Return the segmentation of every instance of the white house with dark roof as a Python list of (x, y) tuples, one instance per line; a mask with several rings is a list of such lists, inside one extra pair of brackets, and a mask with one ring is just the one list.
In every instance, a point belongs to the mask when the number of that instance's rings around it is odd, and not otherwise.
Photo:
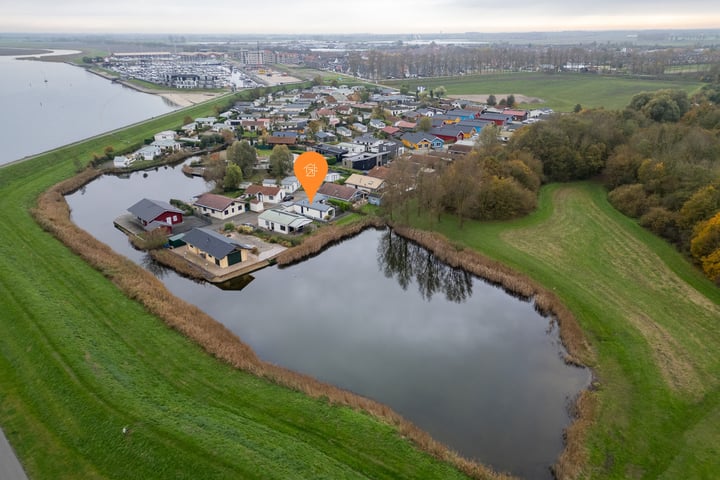
[(290, 233), (301, 232), (307, 224), (313, 223), (311, 219), (295, 213), (286, 211), (282, 209), (274, 209), (265, 211), (258, 216), (258, 225), (262, 228), (272, 231), (286, 234)]
[(195, 202), (191, 206), (200, 214), (205, 215), (222, 220), (232, 217), (244, 212), (244, 202), (236, 199), (220, 195), (209, 193), (204, 193), (196, 198)]
[(291, 209), (296, 213), (315, 220), (326, 221), (332, 220), (335, 216), (335, 208), (331, 205), (316, 202), (310, 203), (308, 200), (304, 199), (293, 203)]

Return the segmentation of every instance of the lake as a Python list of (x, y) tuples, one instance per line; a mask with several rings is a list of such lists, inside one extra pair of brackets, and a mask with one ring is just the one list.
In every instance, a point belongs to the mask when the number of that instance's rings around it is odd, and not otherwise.
[(0, 56), (0, 104), (3, 108), (0, 132), (0, 165), (31, 155), (36, 154), (175, 110), (177, 107), (158, 96), (142, 93), (109, 81), (82, 69), (68, 64), (17, 59), (9, 56)]
[(144, 196), (162, 200), (173, 198), (187, 200), (206, 189), (203, 179), (185, 177), (177, 166), (126, 175), (101, 177), (67, 198), (75, 222), (120, 253), (151, 269), (175, 295), (195, 304), (231, 329), (264, 359), (383, 402), (458, 452), (499, 469), (530, 479), (551, 479), (549, 468), (562, 450), (562, 429), (568, 425), (567, 404), (590, 381), (590, 371), (566, 365), (561, 356), (563, 351), (555, 324), (535, 311), (533, 306), (461, 270), (448, 267), (424, 249), (384, 231), (370, 230), (325, 250), (322, 254), (287, 268), (269, 267), (237, 281), (236, 290), (224, 290), (212, 285), (195, 283), (148, 261), (146, 255), (131, 248), (125, 236), (113, 227), (112, 220)]

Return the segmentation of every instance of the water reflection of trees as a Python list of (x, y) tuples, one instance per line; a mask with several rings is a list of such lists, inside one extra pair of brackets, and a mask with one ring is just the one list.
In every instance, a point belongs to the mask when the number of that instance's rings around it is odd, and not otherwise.
[(395, 278), (401, 287), (406, 290), (414, 278), (421, 295), (425, 300), (430, 300), (435, 293), (440, 292), (444, 293), (447, 300), (458, 303), (465, 301), (472, 293), (472, 275), (464, 270), (452, 267), (444, 263), (428, 250), (395, 234), (389, 230), (382, 235), (378, 246), (377, 257), (379, 268), (387, 278)]

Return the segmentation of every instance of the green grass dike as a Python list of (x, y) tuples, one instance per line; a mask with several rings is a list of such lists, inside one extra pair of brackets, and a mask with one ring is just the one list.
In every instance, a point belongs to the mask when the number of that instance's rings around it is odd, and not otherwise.
[(584, 452), (587, 463), (580, 478), (616, 478), (707, 479), (720, 477), (720, 291), (668, 244), (618, 212), (607, 202), (605, 189), (593, 182), (546, 186), (541, 190), (539, 209), (528, 217), (510, 222), (466, 222), (461, 230), (455, 217), (442, 217), (440, 224), (424, 218), (414, 220), (415, 226), (439, 231), (456, 244), (474, 249), (528, 275), (556, 293), (576, 316), (594, 351), (592, 365), (597, 380), (591, 392), (592, 419), (585, 433)]
[(42, 192), (75, 173), (75, 157), (85, 163), (109, 144), (120, 150), (125, 142), (138, 142), (158, 131), (179, 126), (186, 115), (205, 116), (225, 99), (182, 110), (112, 134), (103, 135), (0, 169), (0, 363), (0, 422), (30, 478), (45, 479), (162, 479), (419, 478), (464, 478), (455, 467), (413, 447), (395, 426), (352, 408), (331, 405), (325, 398), (314, 398), (236, 369), (211, 356), (120, 291), (115, 285), (36, 224), (30, 213)]

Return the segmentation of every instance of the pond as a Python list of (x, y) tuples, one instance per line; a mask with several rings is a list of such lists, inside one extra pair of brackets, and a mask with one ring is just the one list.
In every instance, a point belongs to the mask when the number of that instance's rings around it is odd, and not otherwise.
[(68, 198), (75, 222), (120, 252), (151, 268), (175, 295), (195, 304), (231, 329), (264, 359), (385, 403), (442, 442), (463, 455), (524, 478), (551, 478), (549, 468), (562, 450), (562, 429), (569, 424), (567, 405), (589, 381), (589, 371), (564, 364), (556, 324), (538, 314), (532, 305), (459, 269), (448, 267), (426, 250), (387, 231), (370, 230), (327, 249), (319, 255), (287, 268), (270, 267), (238, 280), (231, 290), (193, 282), (146, 261), (144, 254), (132, 250), (123, 234), (112, 227), (112, 220), (143, 196), (164, 200), (174, 197), (186, 200), (205, 189), (203, 180), (184, 178), (178, 167), (133, 174), (125, 179), (105, 175)]

